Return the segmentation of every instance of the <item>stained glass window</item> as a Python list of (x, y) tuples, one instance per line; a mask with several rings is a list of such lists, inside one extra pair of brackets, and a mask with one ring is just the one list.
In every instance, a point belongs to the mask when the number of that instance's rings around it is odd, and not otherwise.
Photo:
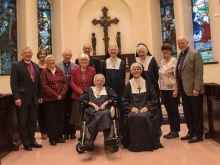
[(0, 74), (10, 74), (11, 70), (11, 65), (17, 61), (17, 29), (16, 4), (16, 0), (0, 0)]
[(51, 10), (50, 3), (46, 0), (37, 0), (37, 4), (38, 26), (38, 46), (46, 50), (48, 54), (52, 54), (52, 47), (51, 30)]
[(211, 39), (210, 24), (209, 9), (208, 0), (192, 0), (192, 14), (193, 26), (193, 30), (194, 46), (196, 50), (200, 51), (202, 58), (204, 62), (212, 62), (212, 44)]
[(160, 5), (161, 23), (162, 37), (163, 43), (168, 43), (172, 45), (172, 53), (171, 51), (172, 56), (176, 57), (177, 55), (176, 38), (176, 31), (175, 24), (174, 9), (173, 0), (160, 0)]

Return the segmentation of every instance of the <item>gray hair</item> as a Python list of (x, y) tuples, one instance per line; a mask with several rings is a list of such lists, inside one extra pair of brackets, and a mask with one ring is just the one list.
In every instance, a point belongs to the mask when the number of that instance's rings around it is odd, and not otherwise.
[(71, 54), (72, 56), (72, 53), (70, 49), (65, 49), (62, 54), (63, 56), (68, 50)]
[(143, 67), (140, 63), (136, 62), (132, 64), (130, 68), (130, 72), (132, 73), (133, 68), (140, 68), (142, 73), (143, 69)]
[(45, 62), (48, 63), (48, 60), (53, 57), (55, 59), (53, 55), (47, 55), (45, 59)]
[(118, 49), (118, 45), (109, 45), (108, 51), (109, 50), (110, 50), (111, 47), (116, 47), (116, 48), (118, 52), (119, 47)]
[(81, 54), (78, 58), (79, 62), (81, 59), (85, 59), (84, 58), (88, 60), (89, 62), (90, 59), (88, 55), (86, 54)]
[(24, 46), (26, 47), (23, 47), (21, 53), (22, 51), (22, 55), (26, 49), (30, 49), (33, 55), (32, 49), (28, 46)]
[(93, 81), (95, 85), (95, 81), (98, 76), (99, 76), (103, 77), (104, 83), (105, 85), (105, 76), (104, 75), (99, 73), (100, 74), (97, 74), (95, 75)]

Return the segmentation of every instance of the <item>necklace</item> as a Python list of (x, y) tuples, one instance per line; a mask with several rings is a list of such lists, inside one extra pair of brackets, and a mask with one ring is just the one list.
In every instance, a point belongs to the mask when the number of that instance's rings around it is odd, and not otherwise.
[(97, 98), (98, 98), (102, 95), (100, 95), (102, 88), (99, 88), (95, 87), (94, 94), (96, 97)]
[(113, 68), (115, 69), (116, 65), (117, 58), (110, 58), (110, 62), (111, 62)]
[[(65, 64), (64, 62), (64, 70), (66, 79), (68, 80), (71, 76), (69, 73), (69, 72), (71, 68), (70, 64)], [(68, 69), (65, 68), (68, 67)]]
[(140, 79), (136, 79), (138, 80), (134, 80), (138, 87), (137, 88), (140, 94), (141, 89), (140, 80)]

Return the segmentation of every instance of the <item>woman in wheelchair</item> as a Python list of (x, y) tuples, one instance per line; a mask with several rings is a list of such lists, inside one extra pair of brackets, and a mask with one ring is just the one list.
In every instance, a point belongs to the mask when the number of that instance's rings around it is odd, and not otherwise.
[(95, 139), (98, 133), (103, 131), (104, 135), (104, 144), (107, 145), (113, 145), (117, 142), (112, 125), (112, 120), (110, 112), (110, 108), (112, 104), (116, 99), (117, 101), (117, 96), (115, 92), (110, 88), (102, 86), (105, 84), (105, 79), (104, 75), (100, 74), (96, 74), (94, 78), (94, 84), (96, 85), (86, 89), (80, 97), (80, 102), (84, 104), (85, 106), (84, 111), (84, 115), (83, 120), (86, 121), (85, 137), (84, 141), (84, 145), (91, 146), (95, 145), (94, 144)]
[(123, 146), (131, 151), (135, 152), (146, 151), (153, 151), (154, 149), (163, 148), (159, 140), (161, 135), (157, 132), (160, 128), (160, 115), (158, 107), (158, 99), (156, 94), (154, 90), (153, 84), (149, 83), (146, 79), (146, 75), (143, 71), (143, 66), (137, 62), (132, 64), (130, 70), (133, 78), (129, 80), (128, 84), (126, 85), (124, 93), (122, 98), (122, 102), (123, 110), (125, 114), (124, 125), (124, 132), (122, 142)]

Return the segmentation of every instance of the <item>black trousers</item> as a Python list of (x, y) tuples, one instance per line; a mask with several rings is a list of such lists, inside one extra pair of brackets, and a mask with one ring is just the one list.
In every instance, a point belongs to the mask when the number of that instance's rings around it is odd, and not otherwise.
[(44, 103), (40, 103), (38, 107), (38, 120), (39, 128), (41, 133), (47, 133), (46, 129), (46, 125), (45, 114)]
[(178, 109), (178, 102), (179, 98), (178, 97), (174, 98), (173, 97), (173, 90), (161, 90), (162, 102), (163, 102), (167, 112), (169, 124), (170, 124), (170, 129), (173, 133), (174, 132), (178, 133), (180, 130), (180, 117)]
[(16, 107), (17, 111), (17, 115), (18, 123), (19, 133), (21, 141), (23, 144), (24, 145), (29, 145), (31, 143), (35, 142), (35, 135), (37, 120), (37, 116), (38, 106), (33, 103), (33, 104), (26, 106)]
[(64, 126), (64, 134), (71, 135), (69, 134), (74, 134), (76, 133), (75, 124), (70, 124), (70, 120), (72, 109), (72, 96), (71, 98), (72, 91), (73, 90), (69, 89), (66, 95), (65, 104), (65, 111)]
[(185, 119), (188, 130), (188, 133), (197, 136), (203, 136), (204, 132), (203, 117), (203, 94), (201, 94), (197, 96), (187, 96), (183, 88), (182, 82), (180, 80), (180, 90), (182, 98), (182, 102), (184, 114)]
[(59, 100), (55, 101), (52, 101), (44, 102), (45, 112), (46, 123), (48, 136), (49, 137), (49, 141), (53, 140), (57, 140), (61, 138), (62, 138), (64, 130), (64, 125), (65, 107), (65, 100)]

